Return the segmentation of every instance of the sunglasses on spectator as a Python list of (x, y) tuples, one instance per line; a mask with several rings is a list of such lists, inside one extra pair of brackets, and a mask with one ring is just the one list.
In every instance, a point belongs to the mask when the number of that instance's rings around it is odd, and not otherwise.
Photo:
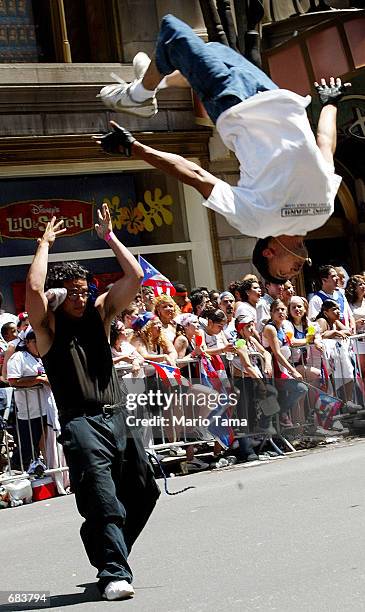
[(89, 291), (88, 290), (80, 291), (80, 292), (73, 290), (69, 291), (67, 291), (67, 297), (72, 301), (77, 301), (78, 298), (83, 298), (81, 299), (87, 300), (90, 296), (91, 295)]

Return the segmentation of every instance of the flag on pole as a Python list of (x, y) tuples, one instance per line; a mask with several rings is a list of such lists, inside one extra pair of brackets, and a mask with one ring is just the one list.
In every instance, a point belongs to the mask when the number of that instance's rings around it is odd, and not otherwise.
[(142, 256), (138, 255), (138, 261), (142, 268), (144, 275), (141, 285), (146, 286), (150, 286), (154, 289), (155, 296), (165, 293), (171, 296), (175, 295), (176, 292), (174, 287), (167, 277), (163, 275), (146, 260)]

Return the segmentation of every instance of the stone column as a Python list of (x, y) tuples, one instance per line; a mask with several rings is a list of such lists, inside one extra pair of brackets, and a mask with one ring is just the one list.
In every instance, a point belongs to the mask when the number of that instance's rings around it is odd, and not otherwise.
[(144, 51), (150, 55), (153, 53), (160, 22), (164, 15), (170, 13), (188, 23), (196, 32), (200, 36), (207, 41), (207, 34), (201, 10), (200, 11), (199, 0), (116, 0), (116, 18), (118, 19), (121, 36), (121, 42), (123, 53), (123, 59), (125, 63), (131, 62), (135, 54), (139, 51)]
[(203, 17), (198, 0), (155, 0), (158, 21), (160, 21), (163, 16), (170, 13), (189, 24), (195, 31), (195, 32), (205, 40), (207, 40), (207, 34)]
[(154, 49), (159, 26), (159, 20), (156, 8), (156, 4), (154, 0), (117, 0), (116, 5), (116, 17), (119, 21), (119, 25), (121, 37), (121, 44), (123, 52), (123, 61), (127, 63), (131, 62), (135, 54), (139, 51), (143, 51), (152, 56)]

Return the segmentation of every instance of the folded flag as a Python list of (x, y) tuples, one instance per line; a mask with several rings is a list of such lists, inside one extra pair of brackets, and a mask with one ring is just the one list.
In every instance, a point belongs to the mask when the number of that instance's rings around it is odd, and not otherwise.
[(327, 393), (329, 380), (329, 374), (324, 359), (321, 359), (321, 384), (320, 389), (316, 390), (315, 397), (314, 409), (317, 416), (318, 425), (326, 429), (331, 429), (334, 420), (341, 410), (342, 402), (333, 397)]
[(229, 403), (227, 390), (224, 383), (226, 378), (226, 373), (221, 370), (217, 371), (213, 366), (210, 360), (204, 354), (199, 357), (200, 363), (200, 372), (201, 384), (215, 390), (218, 394), (219, 401), (217, 406), (208, 416), (210, 423), (208, 430), (219, 442), (226, 449), (230, 447), (234, 440), (234, 432), (232, 426), (224, 424), (230, 422), (231, 418), (231, 411)]
[(169, 365), (164, 363), (160, 363), (148, 360), (145, 360), (145, 364), (146, 363), (154, 367), (156, 371), (163, 383), (168, 386), (174, 387), (183, 385), (190, 386), (190, 382), (182, 376), (179, 368), (174, 366)]
[(164, 293), (171, 296), (175, 295), (176, 291), (174, 287), (167, 277), (163, 275), (146, 260), (143, 257), (139, 255), (138, 258), (139, 263), (142, 268), (144, 276), (141, 284), (144, 286), (150, 286), (154, 289), (155, 296)]
[(322, 391), (319, 390), (316, 392), (314, 408), (317, 416), (318, 424), (325, 429), (331, 429), (333, 422), (336, 418), (336, 416), (341, 412), (342, 402)]

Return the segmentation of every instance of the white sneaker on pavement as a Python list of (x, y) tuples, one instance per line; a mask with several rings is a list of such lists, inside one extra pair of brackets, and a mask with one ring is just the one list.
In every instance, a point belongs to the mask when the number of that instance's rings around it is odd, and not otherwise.
[(106, 106), (117, 112), (122, 112), (142, 117), (149, 118), (155, 115), (158, 110), (156, 97), (154, 96), (142, 102), (135, 101), (130, 92), (131, 87), (134, 86), (137, 80), (129, 84), (122, 80), (117, 84), (104, 86), (98, 95)]
[(344, 426), (343, 425), (339, 420), (334, 420), (332, 424), (331, 429), (338, 432), (342, 432), (344, 430)]
[(105, 588), (104, 592), (102, 596), (105, 599), (109, 601), (119, 600), (131, 598), (134, 596), (135, 592), (132, 585), (125, 580), (110, 581)]

